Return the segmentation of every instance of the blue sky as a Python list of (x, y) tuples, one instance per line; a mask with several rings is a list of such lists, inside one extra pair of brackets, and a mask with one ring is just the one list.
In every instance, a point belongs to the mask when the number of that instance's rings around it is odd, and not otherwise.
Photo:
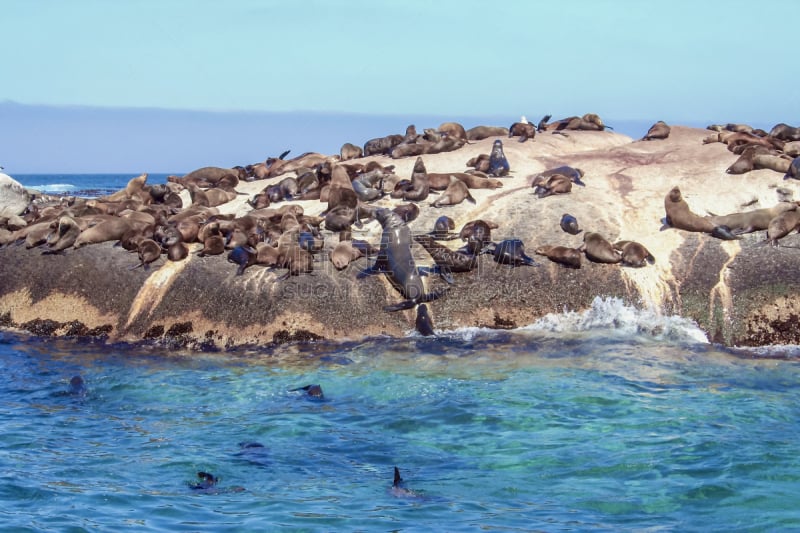
[[(127, 128), (147, 130), (157, 110), (164, 110), (157, 124), (177, 131), (188, 154), (181, 161), (169, 160), (163, 143), (137, 144), (143, 166), (158, 171), (188, 170), (209, 163), (198, 154), (223, 166), (254, 161), (229, 161), (236, 157), (262, 159), (280, 149), (280, 139), (267, 138), (258, 153), (241, 154), (241, 125), (275, 117), (274, 112), (322, 111), (398, 118), (399, 125), (414, 117), (491, 117), (506, 126), (522, 114), (535, 119), (548, 112), (556, 117), (596, 112), (607, 120), (665, 120), (670, 123), (746, 122), (770, 125), (782, 121), (796, 125), (798, 113), (798, 77), (790, 60), (792, 42), (785, 30), (796, 5), (790, 0), (764, 0), (757, 4), (736, 0), (646, 2), (594, 0), (487, 2), (464, 0), (345, 1), (167, 0), (3, 0), (0, 100), (0, 164), (26, 171), (95, 170), (98, 155), (105, 155), (104, 170), (121, 170), (120, 147), (110, 141)], [(59, 138), (85, 135), (91, 145), (105, 138), (104, 154), (73, 150), (58, 165), (45, 155)], [(190, 145), (208, 132), (169, 110), (195, 111), (203, 124), (219, 119), (224, 135), (208, 148), (193, 153)], [(393, 133), (402, 126), (383, 121), (392, 131), (365, 130), (362, 138), (309, 139), (315, 128), (304, 129), (310, 146), (295, 146), (295, 153), (351, 142), (362, 143), (371, 136)], [(20, 108), (34, 114), (43, 125), (38, 134), (13, 135), (7, 131), (33, 119), (20, 117)], [(109, 117), (104, 123), (81, 118), (97, 107)], [(139, 123), (131, 110), (146, 108)], [(58, 120), (63, 105), (73, 114)]]

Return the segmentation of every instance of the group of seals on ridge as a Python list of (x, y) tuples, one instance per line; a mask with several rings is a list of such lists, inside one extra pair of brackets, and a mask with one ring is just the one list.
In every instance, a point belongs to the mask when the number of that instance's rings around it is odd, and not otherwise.
[(743, 124), (736, 124), (731, 123), (723, 125), (710, 125), (706, 128), (714, 132), (703, 140), (704, 144), (720, 142), (726, 144), (729, 151), (740, 156), (726, 171), (729, 174), (743, 174), (754, 170), (767, 169), (784, 174), (784, 179), (794, 178), (800, 179), (798, 155), (800, 157), (800, 128), (791, 127), (783, 123), (777, 124), (769, 132)]
[(772, 207), (733, 213), (726, 215), (717, 215), (701, 216), (693, 213), (683, 198), (679, 187), (675, 186), (668, 193), (665, 198), (665, 223), (661, 230), (671, 227), (692, 232), (703, 232), (718, 238), (728, 240), (738, 239), (743, 234), (766, 230), (768, 241), (775, 246), (778, 240), (794, 230), (800, 228), (800, 214), (797, 202), (779, 202)]
[[(371, 270), (385, 273), (404, 299), (385, 308), (390, 311), (417, 307), (417, 327), (420, 332), (433, 332), (427, 304), (442, 296), (447, 290), (426, 291), (422, 280), (424, 272), (415, 266), (409, 248), (414, 241), (426, 248), (447, 279), (452, 272), (465, 272), (475, 268), (479, 254), (491, 254), (496, 263), (519, 266), (536, 264), (525, 252), (523, 242), (515, 238), (492, 243), (489, 226), (480, 220), (461, 232), (466, 243), (463, 250), (453, 251), (435, 243), (436, 237), (411, 239), (406, 225), (418, 212), (417, 204), (444, 184), (444, 192), (432, 205), (445, 206), (472, 200), (469, 188), (501, 188), (502, 182), (489, 176), (506, 177), (511, 169), (500, 139), (496, 139), (486, 159), (486, 172), (427, 173), (420, 156), (408, 184), (393, 173), (392, 167), (372, 162), (365, 164), (349, 161), (360, 154), (357, 145), (344, 146), (338, 160), (319, 154), (309, 153), (287, 160), (288, 151), (259, 165), (229, 169), (206, 167), (169, 180), (158, 200), (154, 192), (158, 186), (147, 187), (146, 176), (135, 179), (112, 200), (126, 203), (127, 209), (116, 208), (117, 218), (130, 217), (130, 222), (83, 221), (81, 214), (50, 227), (46, 235), (58, 234), (63, 247), (55, 252), (66, 251), (70, 240), (100, 229), (104, 240), (115, 240), (140, 257), (137, 266), (148, 267), (166, 252), (172, 261), (188, 257), (190, 243), (203, 243), (198, 257), (228, 254), (227, 260), (237, 265), (236, 274), (241, 275), (254, 264), (287, 269), (285, 276), (312, 272), (316, 254), (325, 251), (321, 229), (340, 233), (339, 242), (328, 255), (338, 270), (359, 257), (378, 256)], [(236, 179), (250, 181), (251, 177), (275, 178), (287, 172), (296, 172), (297, 177), (286, 177), (258, 194), (258, 207), (243, 217), (219, 214), (215, 206), (236, 196)], [(467, 142), (468, 137), (483, 138), (504, 133), (504, 129), (486, 126), (468, 131), (456, 123), (444, 123), (436, 130), (425, 134)], [(366, 219), (377, 219), (384, 228), (380, 249), (352, 240), (348, 229)], [(582, 171), (565, 165), (540, 174), (548, 180), (538, 186), (552, 194), (558, 194), (557, 181), (581, 185)], [(544, 119), (539, 126), (545, 131), (580, 129), (600, 131), (605, 127), (597, 115), (588, 114), (576, 121), (576, 116), (548, 125)], [(288, 200), (313, 198), (328, 202), (328, 209), (319, 217), (307, 217), (299, 206), (288, 204), (277, 208), (270, 205)], [(386, 194), (395, 195), (410, 203), (392, 210), (372, 206), (368, 203)], [(407, 144), (420, 139), (412, 125), (396, 144), (397, 137), (367, 145), (371, 147)], [(165, 197), (174, 198), (184, 188), (191, 194), (193, 206), (184, 208), (164, 202)], [(134, 197), (150, 193), (150, 200), (133, 201)], [(112, 199), (97, 199), (95, 206), (111, 203)], [(447, 233), (450, 229), (435, 228), (433, 234)], [(82, 244), (100, 241), (86, 236)]]

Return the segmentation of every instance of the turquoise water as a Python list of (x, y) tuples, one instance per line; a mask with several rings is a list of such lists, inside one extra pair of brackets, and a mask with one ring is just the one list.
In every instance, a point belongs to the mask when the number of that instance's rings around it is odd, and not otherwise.
[[(429, 338), (377, 339), (356, 343), (297, 345), (221, 354), (169, 354), (164, 349), (44, 340), (0, 332), (0, 367), (5, 378), (0, 386), (0, 520), (7, 531), (267, 531), (280, 529), (306, 531), (618, 531), (622, 530), (751, 531), (800, 529), (800, 364), (791, 348), (749, 354), (724, 350), (702, 341), (688, 325), (635, 313), (638, 323), (618, 314), (601, 325), (595, 315), (571, 315), (512, 332), (469, 330)], [(289, 389), (312, 383), (321, 384), (326, 399), (317, 402)], [(192, 490), (198, 470), (221, 478), (214, 490)], [(80, 374), (87, 382), (87, 394), (68, 394), (70, 377)], [(395, 464), (412, 494), (390, 491)], [(258, 442), (265, 447), (240, 449), (241, 442)]]

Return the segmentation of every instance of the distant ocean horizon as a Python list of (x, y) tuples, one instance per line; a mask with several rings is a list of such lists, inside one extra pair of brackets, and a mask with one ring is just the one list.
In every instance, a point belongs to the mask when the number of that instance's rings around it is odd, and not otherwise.
[[(0, 164), (10, 176), (38, 174), (138, 174), (143, 173), (180, 175), (205, 166), (230, 167), (255, 163), (290, 149), (290, 157), (307, 152), (337, 154), (345, 142), (362, 145), (369, 139), (395, 133), (403, 133), (409, 124), (414, 124), (419, 131), (449, 121), (460, 122), (466, 129), (478, 125), (509, 126), (524, 115), (530, 122), (538, 122), (544, 114), (525, 110), (516, 115), (494, 114), (445, 116), (428, 114), (376, 115), (350, 113), (305, 111), (289, 112), (215, 112), (150, 109), (113, 109), (82, 107), (37, 106), (0, 102)], [(710, 120), (702, 119), (682, 120), (664, 116), (636, 119), (622, 119), (604, 116), (603, 121), (616, 132), (638, 139), (659, 119), (669, 124), (703, 128), (710, 124), (746, 120), (733, 117)], [(768, 130), (775, 124), (750, 120), (750, 125)], [(567, 116), (555, 113), (553, 119)]]

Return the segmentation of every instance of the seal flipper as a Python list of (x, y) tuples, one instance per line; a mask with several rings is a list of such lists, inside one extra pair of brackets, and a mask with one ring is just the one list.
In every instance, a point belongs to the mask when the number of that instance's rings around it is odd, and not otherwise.
[(419, 304), (426, 302), (431, 302), (436, 300), (445, 294), (449, 289), (449, 287), (445, 287), (434, 292), (426, 293), (420, 297), (411, 299), (407, 299), (397, 303), (384, 306), (384, 311), (391, 312), (410, 309)]
[(729, 227), (724, 225), (720, 225), (715, 227), (711, 233), (713, 237), (724, 240), (736, 240), (741, 239), (741, 237), (732, 233)]
[(397, 488), (398, 488), (402, 485), (403, 481), (398, 468), (397, 466), (394, 466), (394, 475), (392, 487)]
[(432, 320), (425, 304), (420, 304), (417, 308), (417, 316), (415, 322), (415, 327), (420, 334), (424, 336), (431, 336), (435, 335)]

